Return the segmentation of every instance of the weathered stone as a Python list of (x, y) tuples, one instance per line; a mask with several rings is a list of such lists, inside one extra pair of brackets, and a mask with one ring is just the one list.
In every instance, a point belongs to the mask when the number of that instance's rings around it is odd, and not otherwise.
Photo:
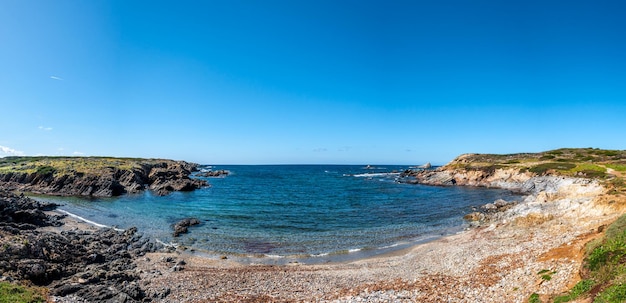
[(188, 231), (188, 227), (191, 226), (200, 224), (200, 221), (196, 218), (185, 218), (176, 223), (173, 227), (174, 230), (173, 235), (174, 237), (178, 237), (180, 234), (189, 232)]
[(472, 213), (465, 215), (463, 218), (468, 221), (480, 221), (484, 220), (485, 216), (483, 213), (477, 212), (472, 212)]
[(492, 203), (488, 203), (484, 205), (483, 204), (482, 208), (488, 211), (493, 211), (497, 210), (498, 207)]
[(502, 199), (499, 199), (493, 202), (495, 203), (493, 203), (497, 208), (501, 208), (506, 206), (510, 203)]
[[(58, 296), (75, 296), (89, 302), (133, 302), (150, 301), (153, 297), (148, 297), (137, 283), (139, 276), (134, 261), (137, 256), (162, 246), (154, 242), (149, 242), (138, 235), (135, 227), (122, 232), (111, 229), (101, 229), (93, 232), (76, 230), (58, 232), (42, 231), (37, 227), (62, 224), (56, 216), (48, 216), (41, 210), (51, 207), (26, 197), (15, 195), (11, 193), (0, 191), (0, 243), (4, 249), (0, 257), (0, 271), (5, 279), (29, 280), (35, 284), (47, 286), (52, 294)], [(19, 222), (28, 221), (35, 224)]]

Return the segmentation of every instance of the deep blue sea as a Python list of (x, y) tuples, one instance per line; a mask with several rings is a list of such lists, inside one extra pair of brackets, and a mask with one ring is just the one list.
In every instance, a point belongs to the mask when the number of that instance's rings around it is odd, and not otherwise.
[[(503, 190), (462, 187), (438, 187), (406, 184), (395, 182), (398, 175), (390, 172), (406, 170), (407, 166), (377, 166), (369, 170), (362, 166), (330, 165), (242, 165), (203, 167), (207, 169), (231, 171), (227, 177), (206, 178), (212, 186), (192, 192), (179, 192), (163, 197), (155, 196), (149, 191), (141, 194), (101, 199), (53, 198), (54, 202), (63, 204), (62, 209), (92, 221), (121, 228), (138, 227), (141, 232), (167, 243), (178, 243), (210, 256), (228, 255), (235, 258), (253, 260), (273, 259), (318, 261), (341, 260), (378, 254), (459, 231), (466, 227), (462, 217), (477, 207), (501, 198), (509, 201), (521, 199), (512, 193)], [(201, 225), (190, 228), (190, 232), (178, 238), (172, 238), (172, 224), (185, 217), (195, 217), (201, 220)]]

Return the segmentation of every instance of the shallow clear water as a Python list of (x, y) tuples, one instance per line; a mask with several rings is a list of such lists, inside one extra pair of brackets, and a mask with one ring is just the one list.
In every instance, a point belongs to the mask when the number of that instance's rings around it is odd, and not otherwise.
[[(403, 184), (394, 181), (397, 175), (384, 173), (405, 170), (403, 166), (385, 166), (367, 170), (360, 166), (304, 165), (288, 165), (264, 166), (218, 166), (212, 168), (229, 170), (232, 174), (222, 178), (207, 178), (212, 186), (192, 192), (176, 193), (163, 197), (154, 196), (149, 192), (115, 198), (88, 200), (73, 198), (62, 198), (62, 209), (99, 223), (124, 228), (136, 226), (144, 233), (167, 242), (176, 242), (212, 254), (225, 254), (241, 256), (296, 256), (300, 258), (345, 255), (358, 251), (373, 254), (426, 239), (459, 231), (464, 227), (462, 216), (476, 207), (500, 198), (507, 200), (520, 199), (511, 193), (503, 190), (461, 187), (437, 187)], [(201, 225), (190, 228), (190, 233), (173, 239), (171, 225), (184, 217), (196, 217), (202, 221)]]

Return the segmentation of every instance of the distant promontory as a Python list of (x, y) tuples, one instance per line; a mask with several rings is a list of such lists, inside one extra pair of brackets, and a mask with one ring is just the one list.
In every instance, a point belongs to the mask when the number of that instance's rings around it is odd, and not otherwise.
[(160, 159), (125, 158), (103, 157), (6, 157), (0, 159), (0, 189), (50, 195), (71, 196), (109, 197), (132, 193), (136, 193), (146, 190), (151, 190), (158, 195), (166, 195), (174, 191), (191, 191), (208, 185), (206, 181), (190, 178), (191, 173), (197, 170), (197, 164), (183, 161)]

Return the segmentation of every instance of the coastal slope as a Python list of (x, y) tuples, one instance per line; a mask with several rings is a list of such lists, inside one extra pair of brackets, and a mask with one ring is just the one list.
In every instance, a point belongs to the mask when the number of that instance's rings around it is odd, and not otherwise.
[(128, 193), (136, 193), (148, 189), (159, 195), (166, 195), (173, 191), (191, 191), (207, 185), (206, 181), (190, 178), (190, 174), (197, 169), (197, 164), (181, 161), (157, 159), (120, 158), (103, 157), (8, 157), (0, 159), (0, 189), (50, 195), (106, 197), (117, 196)]

